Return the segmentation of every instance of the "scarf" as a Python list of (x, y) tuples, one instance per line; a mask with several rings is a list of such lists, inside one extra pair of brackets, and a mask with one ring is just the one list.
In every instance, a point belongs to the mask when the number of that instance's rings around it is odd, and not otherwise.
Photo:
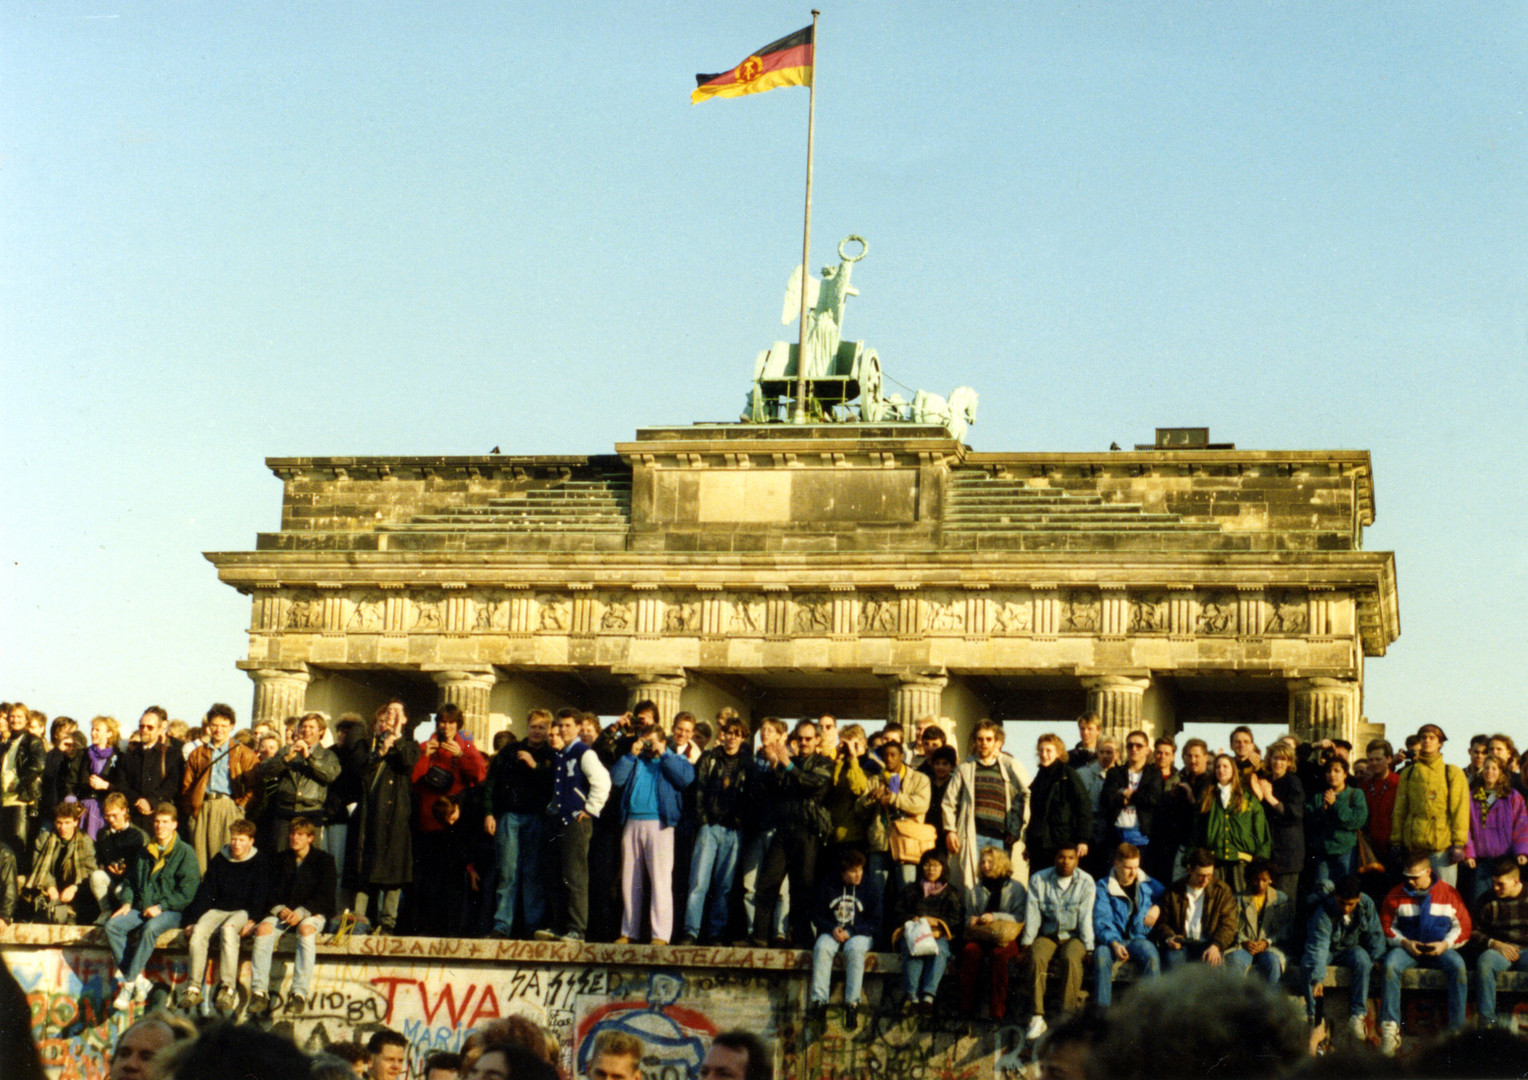
[(1495, 790), (1481, 787), (1474, 791), (1472, 797), (1478, 807), (1481, 823), (1485, 822), (1491, 807), (1498, 797)]
[(168, 842), (161, 848), (157, 842), (152, 841), (147, 844), (145, 849), (155, 860), (152, 869), (152, 874), (157, 874), (163, 870), (168, 853), (175, 845), (176, 839), (173, 833)]
[(943, 892), (946, 887), (946, 882), (934, 882), (922, 881), (922, 895), (926, 898), (939, 895)]
[(114, 746), (98, 747), (91, 745), (87, 751), (91, 765), (91, 772), (96, 775), (102, 775), (117, 752)]

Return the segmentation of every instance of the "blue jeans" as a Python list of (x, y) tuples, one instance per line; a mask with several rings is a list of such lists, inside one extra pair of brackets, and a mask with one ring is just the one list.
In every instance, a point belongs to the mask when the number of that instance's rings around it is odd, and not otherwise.
[(1450, 1031), (1461, 1031), (1466, 1023), (1467, 965), (1457, 949), (1449, 949), (1439, 956), (1414, 957), (1401, 948), (1391, 948), (1385, 957), (1379, 1021), (1400, 1024), (1401, 976), (1403, 972), (1419, 965), (1444, 971), (1446, 978), (1448, 1026)]
[(1370, 981), (1374, 960), (1362, 947), (1355, 947), (1341, 950), (1334, 955), (1329, 955), (1328, 948), (1308, 948), (1301, 962), (1302, 980), (1308, 1017), (1315, 1018), (1317, 1011), (1312, 985), (1324, 981), (1328, 964), (1349, 968), (1351, 972), (1349, 992), (1350, 1002), (1350, 1016), (1366, 1016)]
[(495, 835), (498, 875), (496, 906), (493, 924), (494, 931), (507, 936), (514, 931), (517, 899), (523, 919), (521, 929), (526, 933), (546, 926), (545, 878), (543, 860), (546, 843), (545, 817), (540, 814), (507, 812), (499, 816)]
[(1501, 953), (1494, 949), (1487, 949), (1479, 958), (1475, 975), (1477, 1011), (1477, 1020), (1482, 1027), (1498, 1023), (1496, 1011), (1497, 975), (1504, 971), (1528, 972), (1528, 950), (1522, 951), (1517, 962), (1511, 962)]
[(1238, 974), (1244, 975), (1250, 970), (1254, 970), (1271, 984), (1277, 984), (1282, 978), (1285, 966), (1285, 958), (1282, 952), (1271, 946), (1255, 956), (1243, 948), (1235, 948), (1225, 955), (1225, 967)]
[(710, 939), (715, 940), (724, 934), (728, 919), (728, 900), (740, 852), (740, 839), (737, 831), (723, 825), (701, 825), (695, 837), (690, 869), (689, 888), (684, 917), (683, 934), (693, 938), (701, 937), (702, 928)]
[(1163, 949), (1160, 954), (1162, 967), (1164, 971), (1170, 972), (1176, 970), (1184, 964), (1193, 961), (1200, 961), (1212, 942), (1208, 941), (1186, 941), (1180, 949)]
[[(291, 927), (273, 915), (266, 915), (254, 937), (250, 989), (252, 994), (267, 992), (275, 945), (287, 931), (297, 931), (297, 950), (291, 992), (307, 999), (312, 992), (316, 956), (317, 936), (323, 929), (325, 918), (321, 915), (309, 916), (296, 927)], [(301, 933), (303, 929), (311, 930), (308, 934)], [(262, 933), (266, 926), (270, 932)]]
[[(135, 979), (142, 974), (153, 952), (157, 939), (164, 931), (179, 928), (182, 914), (177, 911), (163, 911), (152, 918), (145, 919), (139, 910), (133, 909), (126, 913), (109, 919), (104, 930), (111, 952), (126, 982)], [(129, 938), (132, 933), (142, 928), (129, 954)]]
[(943, 976), (951, 954), (948, 940), (940, 937), (936, 940), (937, 952), (934, 956), (909, 957), (904, 944), (901, 950), (902, 956), (904, 991), (909, 1001), (933, 1000)]
[(1318, 886), (1323, 882), (1329, 881), (1334, 883), (1347, 875), (1354, 873), (1355, 850), (1340, 854), (1321, 854), (1315, 856), (1313, 886)]
[[(742, 882), (744, 893), (743, 900), (747, 927), (752, 931), (758, 899), (755, 894), (755, 887), (765, 855), (778, 829), (770, 828), (757, 833), (747, 847), (742, 857)], [(786, 882), (782, 882), (776, 899), (774, 924), (771, 928), (774, 938), (785, 938), (787, 921), (790, 912), (789, 893)]]
[[(1116, 961), (1111, 945), (1097, 942), (1093, 956), (1095, 979), (1094, 1001), (1097, 1005), (1106, 1007), (1112, 1004), (1112, 986)], [(1160, 955), (1155, 945), (1146, 939), (1135, 939), (1122, 943), (1128, 951), (1128, 959), (1136, 964), (1142, 978), (1160, 975), (1161, 967)]]
[(842, 949), (845, 959), (844, 1003), (849, 1006), (863, 1003), (863, 978), (866, 956), (871, 949), (872, 939), (867, 936), (851, 936), (842, 945), (830, 934), (822, 934), (817, 938), (813, 952), (810, 1000), (812, 1004), (825, 1004), (829, 997), (834, 956)]

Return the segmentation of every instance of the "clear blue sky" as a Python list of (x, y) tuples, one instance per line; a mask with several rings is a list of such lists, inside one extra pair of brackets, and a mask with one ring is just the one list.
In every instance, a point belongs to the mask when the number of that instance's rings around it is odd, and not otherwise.
[[(807, 4), (96, 3), (0, 4), (0, 355), (4, 381), (0, 692), (53, 714), (134, 716), (152, 700), (187, 718), (223, 698), (247, 715), (246, 600), (218, 583), (201, 551), (246, 549), (278, 520), (280, 484), (262, 465), (267, 454), (604, 452), (640, 425), (736, 417), (756, 351), (778, 337), (781, 291), (799, 251), (807, 92), (801, 88), (689, 106), (694, 71), (720, 71), (809, 20)], [(1436, 719), (1452, 733), (1504, 727), (1528, 744), (1523, 416), (1528, 412), (1528, 8), (1521, 4), (882, 3), (825, 3), (820, 39), (814, 265), (851, 231), (870, 239), (844, 332), (876, 347), (893, 378), (942, 393), (967, 382), (982, 393), (972, 444), (982, 450), (1079, 450), (1148, 441), (1155, 425), (1203, 425), (1242, 448), (1366, 448), (1374, 452), (1378, 519), (1365, 544), (1397, 552), (1403, 637), (1368, 669), (1367, 714), (1403, 729)]]

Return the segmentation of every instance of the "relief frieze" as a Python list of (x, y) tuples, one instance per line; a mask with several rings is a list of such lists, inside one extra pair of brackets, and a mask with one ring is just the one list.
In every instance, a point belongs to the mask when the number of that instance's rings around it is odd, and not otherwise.
[(1062, 597), (1060, 624), (1060, 631), (1064, 633), (1096, 633), (1100, 628), (1100, 599), (1095, 593), (1079, 590), (1065, 592)]
[(1144, 592), (1129, 594), (1129, 609), (1127, 627), (1128, 633), (1139, 634), (1167, 633), (1170, 629), (1170, 619), (1168, 597), (1162, 592)]

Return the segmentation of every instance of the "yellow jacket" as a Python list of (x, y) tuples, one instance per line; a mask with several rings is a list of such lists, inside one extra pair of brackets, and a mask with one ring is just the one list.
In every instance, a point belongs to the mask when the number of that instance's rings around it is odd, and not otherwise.
[(1440, 757), (1431, 764), (1418, 760), (1401, 772), (1394, 808), (1391, 843), (1410, 851), (1437, 853), (1454, 846), (1463, 847), (1469, 839), (1469, 784), (1459, 767), (1445, 764)]

